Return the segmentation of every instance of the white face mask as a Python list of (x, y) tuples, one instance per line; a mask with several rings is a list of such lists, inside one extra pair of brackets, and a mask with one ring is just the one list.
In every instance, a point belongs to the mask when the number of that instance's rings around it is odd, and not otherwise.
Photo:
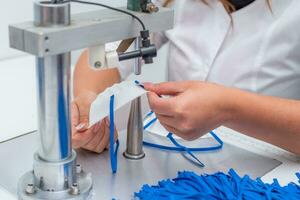
[(114, 111), (118, 110), (120, 108), (133, 100), (138, 97), (146, 93), (147, 91), (143, 89), (143, 88), (133, 81), (125, 81), (118, 84), (114, 84), (113, 86), (108, 88), (103, 92), (99, 94), (95, 100), (91, 105), (89, 117), (89, 121), (90, 127), (92, 126), (104, 118), (109, 115), (110, 99), (110, 98), (113, 94), (115, 97), (114, 107)]

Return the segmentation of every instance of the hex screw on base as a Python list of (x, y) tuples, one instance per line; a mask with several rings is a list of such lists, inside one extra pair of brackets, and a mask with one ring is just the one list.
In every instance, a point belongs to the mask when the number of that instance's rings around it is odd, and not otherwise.
[(77, 164), (76, 167), (76, 173), (78, 174), (82, 172), (82, 168), (80, 164)]
[(73, 183), (71, 187), (70, 188), (70, 194), (75, 195), (79, 195), (80, 194), (80, 190), (77, 183)]
[(25, 189), (25, 192), (28, 194), (34, 194), (36, 192), (34, 184), (31, 183), (27, 184), (27, 185)]

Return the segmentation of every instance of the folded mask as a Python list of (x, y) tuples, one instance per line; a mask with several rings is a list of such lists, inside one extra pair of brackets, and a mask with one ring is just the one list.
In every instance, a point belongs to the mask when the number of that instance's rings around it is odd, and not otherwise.
[(136, 98), (146, 93), (147, 91), (143, 89), (140, 85), (133, 81), (126, 81), (116, 84), (115, 84), (111, 87), (107, 88), (104, 92), (100, 93), (95, 100), (91, 105), (89, 117), (90, 123), (90, 127), (92, 126), (104, 118), (109, 115), (110, 102), (110, 98), (113, 94), (115, 96), (114, 107), (114, 111), (115, 111), (119, 109)]

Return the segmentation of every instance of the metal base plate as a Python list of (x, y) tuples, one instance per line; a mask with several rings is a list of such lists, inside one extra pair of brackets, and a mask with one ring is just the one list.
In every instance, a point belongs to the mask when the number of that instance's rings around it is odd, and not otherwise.
[[(271, 158), (264, 157), (225, 143), (223, 150), (218, 151), (195, 154), (207, 166), (200, 168), (187, 161), (180, 153), (169, 152), (151, 148), (145, 147), (144, 150), (146, 157), (140, 160), (131, 160), (127, 159), (122, 155), (125, 150), (126, 134), (122, 131), (119, 138), (120, 140), (120, 148), (118, 154), (118, 170), (116, 174), (111, 174), (109, 152), (105, 152), (101, 155), (82, 150), (78, 151), (78, 163), (82, 164), (84, 171), (92, 173), (94, 184), (93, 186), (94, 200), (105, 200), (114, 198), (119, 199), (133, 199), (133, 194), (140, 189), (144, 183), (155, 184), (162, 179), (177, 177), (177, 171), (188, 170), (198, 173), (214, 173), (218, 171), (226, 172), (232, 167), (241, 175), (247, 174), (254, 178), (262, 176), (281, 164), (280, 162)], [(17, 184), (21, 176), (26, 172), (32, 170), (33, 154), (36, 150), (37, 146), (37, 134), (33, 133), (0, 144), (0, 157), (1, 161), (0, 170), (0, 185), (13, 194), (17, 194)], [(169, 145), (169, 141), (165, 137), (144, 133), (146, 140)], [(207, 138), (188, 143), (188, 146), (205, 146), (216, 145), (213, 140)]]
[(92, 185), (92, 179), (90, 175), (89, 174), (81, 173), (77, 176), (78, 184), (80, 189), (79, 193), (75, 195), (70, 192), (69, 190), (56, 192), (52, 191), (43, 191), (36, 188), (34, 193), (32, 194), (27, 194), (25, 190), (26, 187), (28, 183), (33, 183), (34, 181), (33, 180), (34, 176), (32, 172), (28, 172), (25, 174), (20, 178), (18, 188), (19, 188), (18, 193), (19, 200), (43, 200), (47, 199), (56, 200), (87, 200), (91, 198), (92, 196), (92, 191), (91, 193)]

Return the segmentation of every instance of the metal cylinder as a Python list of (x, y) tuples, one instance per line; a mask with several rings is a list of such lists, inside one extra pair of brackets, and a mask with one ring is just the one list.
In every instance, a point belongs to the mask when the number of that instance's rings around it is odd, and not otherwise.
[[(70, 79), (70, 52), (67, 53), (39, 58), (37, 58), (36, 71), (37, 71), (38, 89), (37, 96), (38, 94), (38, 129), (40, 137), (40, 146), (38, 154), (42, 160), (55, 162), (61, 161), (69, 158), (72, 154), (71, 141), (70, 110), (69, 112), (70, 91), (69, 87)], [(36, 26), (46, 27), (59, 26), (65, 26), (70, 24), (70, 4), (68, 3), (51, 4), (50, 1), (43, 1), (41, 2), (35, 2), (34, 7), (34, 22)], [(50, 41), (52, 39), (45, 36), (45, 39)]]
[[(85, 200), (90, 198), (92, 187), (92, 180), (90, 175), (86, 173), (81, 169), (79, 173), (76, 173), (76, 152), (72, 151), (71, 140), (70, 95), (70, 70), (71, 66), (70, 59), (70, 51), (66, 53), (36, 58), (37, 88), (38, 118), (38, 129), (40, 140), (40, 147), (34, 157), (33, 171), (23, 175), (19, 181), (18, 186), (18, 193), (19, 199), (24, 200)], [(49, 1), (34, 2), (34, 23), (36, 26), (54, 28), (64, 28), (64, 26), (70, 25), (70, 3), (57, 3), (53, 4)], [(51, 38), (45, 35), (45, 40), (51, 43)], [(44, 49), (48, 52), (52, 49)]]
[(65, 26), (70, 25), (71, 21), (70, 3), (51, 3), (53, 2), (49, 0), (46, 0), (42, 1), (35, 1), (34, 6), (34, 25), (37, 26), (47, 27), (56, 26)]
[[(131, 106), (130, 111), (127, 127), (127, 136), (126, 151), (124, 152), (124, 156), (129, 159), (140, 159), (142, 158), (146, 155), (143, 151), (143, 124), (141, 106), (141, 97), (138, 97), (131, 102)], [(141, 73), (141, 69), (142, 65), (141, 58), (137, 58), (135, 59), (134, 68), (134, 74), (136, 75), (140, 75)], [(135, 48), (139, 50), (141, 42), (141, 37), (137, 37), (135, 41)]]
[[(136, 75), (140, 75), (141, 73), (142, 62), (142, 58), (139, 57), (135, 59), (134, 70), (134, 74)], [(140, 49), (141, 45), (141, 38), (139, 37), (137, 37), (135, 41), (135, 49)]]
[(138, 97), (132, 101), (131, 106), (128, 123), (127, 130), (127, 145), (125, 153), (124, 151), (124, 156), (129, 159), (139, 159), (144, 158), (145, 154), (143, 151), (143, 126), (141, 108), (141, 97)]

